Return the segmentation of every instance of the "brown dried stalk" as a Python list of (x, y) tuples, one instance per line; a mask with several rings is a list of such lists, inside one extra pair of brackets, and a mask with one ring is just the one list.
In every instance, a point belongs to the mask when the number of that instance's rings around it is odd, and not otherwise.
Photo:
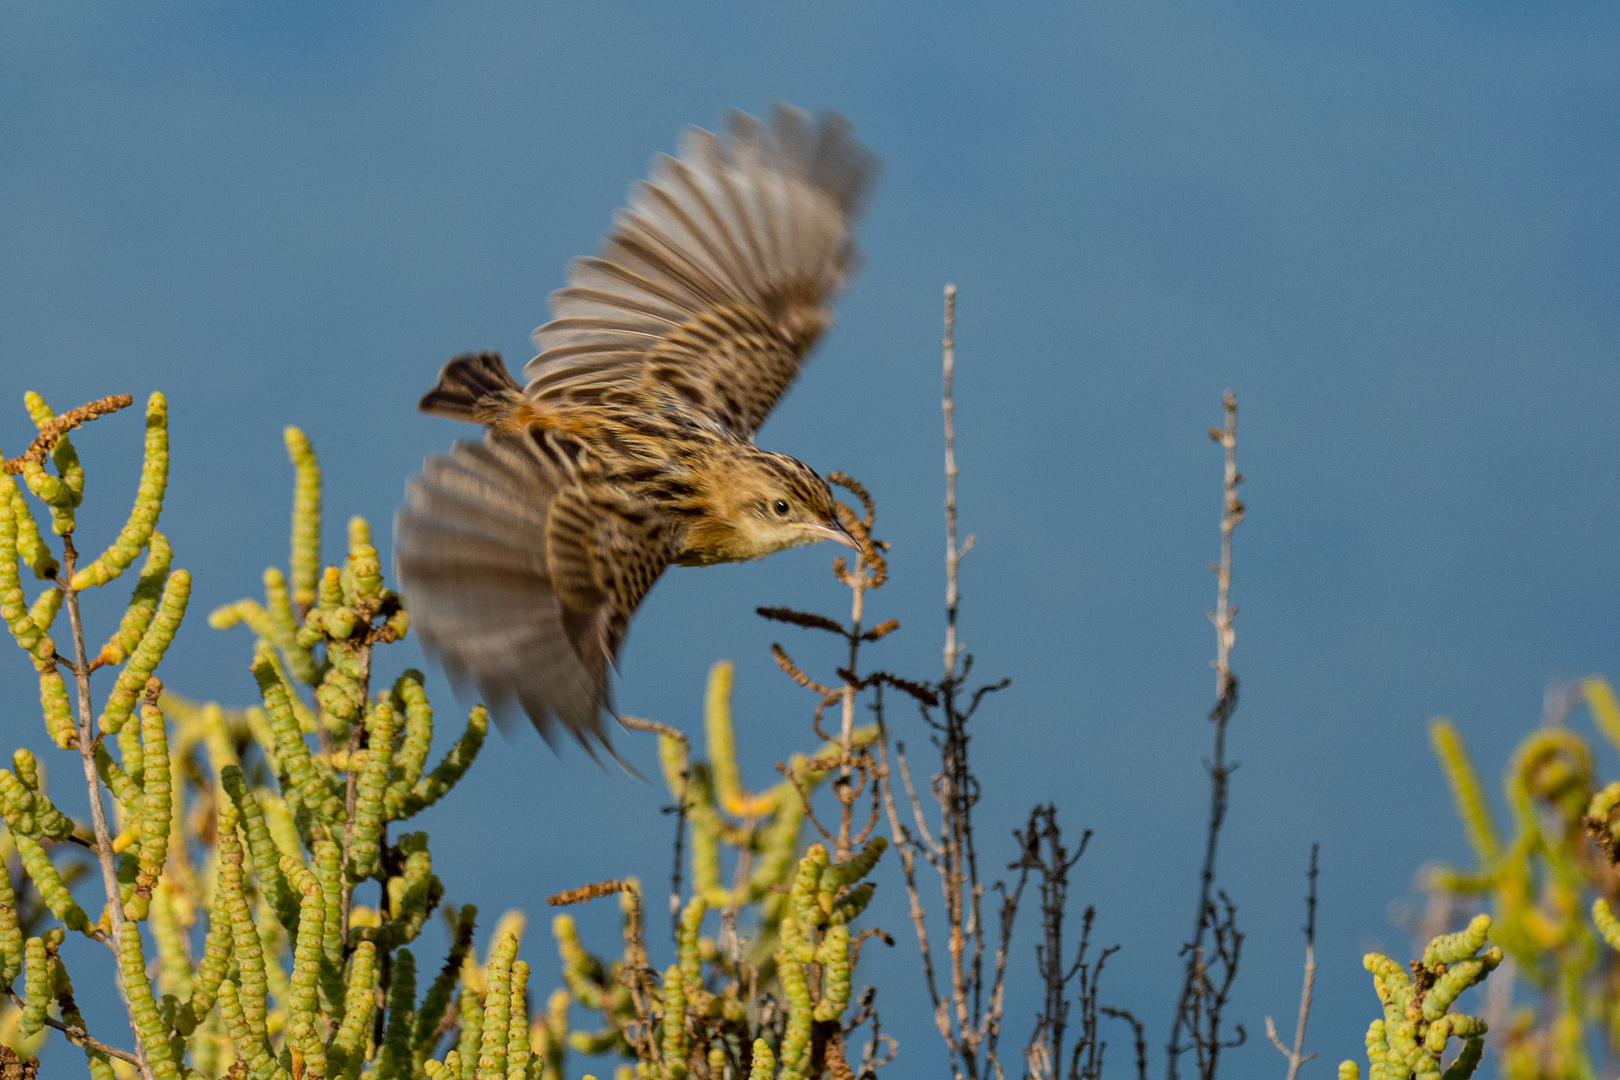
[[(798, 686), (815, 691), (827, 698), (835, 700), (842, 698), (842, 691), (826, 687), (814, 681), (795, 664), (778, 643), (773, 643), (771, 647), (772, 656), (778, 665)], [(817, 713), (817, 732), (820, 736), (819, 720), (820, 709)]]
[(796, 625), (807, 628), (818, 629), (846, 638), (850, 636), (848, 631), (838, 622), (827, 617), (812, 613), (806, 613), (783, 607), (758, 607), (755, 612), (765, 619)]
[[(1007, 685), (1005, 680), (965, 694), (964, 685), (973, 663), (957, 639), (959, 565), (973, 541), (958, 545), (955, 481), (953, 378), (955, 287), (945, 287), (945, 335), (943, 343), (947, 552), (946, 633), (944, 672), (940, 682), (927, 687), (933, 703), (918, 695), (923, 720), (935, 731), (933, 742), (940, 752), (940, 766), (930, 782), (930, 792), (939, 809), (938, 830), (930, 830), (910, 775), (903, 743), (896, 745), (896, 759), (916, 830), (901, 821), (889, 774), (886, 744), (880, 742), (884, 805), (901, 864), (936, 1026), (950, 1053), (953, 1075), (964, 1080), (1002, 1075), (997, 1049), (1003, 1012), (1006, 960), (1020, 893), (993, 886), (1000, 894), (999, 931), (988, 978), (984, 968), (988, 937), (982, 912), (985, 885), (979, 878), (972, 814), (980, 792), (969, 763), (967, 723), (986, 695)], [(947, 991), (940, 988), (916, 875), (916, 864), (919, 853), (940, 878), (944, 906)], [(889, 682), (910, 694), (913, 688)]]
[(588, 901), (605, 896), (618, 894), (628, 887), (625, 882), (617, 879), (609, 879), (604, 881), (588, 884), (554, 894), (548, 897), (546, 902), (550, 906), (567, 906)]
[[(1095, 912), (1089, 907), (1083, 919), (1081, 943), (1074, 966), (1065, 967), (1063, 941), (1069, 872), (1083, 855), (1092, 834), (1090, 830), (1083, 831), (1078, 849), (1070, 855), (1063, 843), (1055, 805), (1036, 806), (1024, 831), (1014, 833), (1022, 849), (1022, 857), (1008, 867), (1020, 871), (1019, 891), (1032, 871), (1039, 875), (1040, 906), (1042, 918), (1042, 941), (1036, 945), (1036, 963), (1044, 988), (1044, 1003), (1033, 1027), (1026, 1056), (1034, 1060), (1037, 1046), (1050, 1062), (1046, 1075), (1057, 1080), (1061, 1066), (1069, 1011), (1068, 985), (1082, 971)], [(1078, 1060), (1083, 1044), (1091, 1041), (1093, 1058), (1101, 1055), (1095, 1039), (1095, 995), (1091, 995), (1091, 1023), (1075, 1052)], [(1081, 998), (1083, 1022), (1087, 1012), (1087, 986), (1083, 981)], [(1097, 964), (1098, 972), (1112, 950), (1106, 950)]]
[(687, 797), (690, 774), (690, 742), (684, 733), (668, 724), (622, 714), (619, 719), (623, 725), (629, 728), (669, 737), (680, 747), (680, 784), (676, 805), (671, 808), (676, 815), (676, 833), (673, 848), (673, 863), (669, 901), (672, 935), (677, 934), (681, 907), (681, 891), (683, 871), (685, 826), (689, 809)]
[(650, 967), (644, 936), (644, 918), (641, 892), (633, 882), (624, 882), (621, 889), (630, 897), (622, 934), (624, 962), (620, 977), (630, 992), (637, 1020), (635, 1030), (626, 1032), (639, 1060), (648, 1062), (657, 1068), (662, 1066), (662, 1051), (653, 1035), (652, 1006), (656, 974)]
[(1316, 966), (1314, 956), (1314, 941), (1317, 898), (1318, 856), (1318, 844), (1313, 842), (1308, 873), (1307, 920), (1304, 930), (1306, 942), (1303, 982), (1292, 1049), (1282, 1044), (1277, 1034), (1272, 1018), (1267, 1016), (1265, 1020), (1267, 1036), (1272, 1045), (1282, 1053), (1288, 1062), (1287, 1080), (1295, 1080), (1303, 1063), (1315, 1057), (1316, 1053), (1304, 1054), (1303, 1049), (1306, 1026), (1311, 1007)]
[(26, 463), (42, 464), (57, 442), (70, 431), (93, 419), (115, 412), (132, 404), (133, 398), (128, 394), (119, 394), (105, 397), (77, 407), (59, 415), (45, 425), (24, 453), (3, 463), (4, 473), (15, 475), (22, 473)]
[(955, 678), (960, 648), (957, 638), (957, 622), (959, 602), (958, 575), (960, 561), (973, 546), (974, 537), (970, 535), (962, 545), (958, 546), (956, 484), (959, 472), (954, 451), (954, 330), (956, 291), (954, 284), (947, 284), (944, 291), (945, 307), (942, 349), (943, 384), (942, 405), (944, 440), (944, 468), (946, 484), (945, 508), (947, 531), (946, 565), (947, 575), (946, 616), (946, 638), (944, 648), (944, 669), (946, 678)]
[[(851, 491), (864, 505), (864, 517), (858, 519), (844, 504), (838, 504), (840, 517), (862, 548), (852, 571), (846, 570), (845, 560), (839, 556), (834, 562), (834, 572), (852, 591), (850, 623), (848, 630), (849, 648), (847, 672), (856, 672), (864, 611), (864, 598), (867, 590), (881, 587), (887, 576), (886, 562), (879, 553), (880, 542), (874, 540), (870, 532), (875, 519), (875, 507), (869, 494), (860, 483), (840, 472), (828, 474), (828, 481)], [(856, 696), (860, 689), (854, 676), (845, 676), (840, 741), (846, 758), (850, 754)], [(841, 827), (839, 857), (846, 857), (849, 849), (847, 827)], [(851, 768), (847, 763), (841, 765), (841, 780), (847, 782)]]
[[(1220, 905), (1215, 904), (1215, 872), (1219, 836), (1227, 814), (1230, 776), (1235, 766), (1225, 758), (1226, 731), (1238, 699), (1238, 682), (1230, 667), (1230, 652), (1235, 640), (1233, 621), (1238, 609), (1229, 603), (1233, 533), (1246, 511), (1236, 491), (1243, 478), (1235, 467), (1237, 401), (1230, 390), (1223, 395), (1225, 425), (1208, 433), (1224, 450), (1220, 561), (1210, 567), (1217, 577), (1217, 606), (1209, 616), (1216, 630), (1217, 656), (1215, 662), (1217, 699), (1209, 717), (1213, 725), (1213, 753), (1206, 765), (1211, 777), (1211, 797), (1194, 935), (1183, 947), (1187, 966), (1166, 1049), (1166, 1080), (1178, 1080), (1180, 1059), (1189, 1049), (1196, 1050), (1201, 1080), (1213, 1080), (1220, 1049), (1241, 1044), (1246, 1036), (1242, 1025), (1234, 1025), (1235, 1039), (1226, 1042), (1220, 1031), (1220, 1016), (1237, 966), (1242, 938), (1235, 925), (1235, 907), (1223, 892), (1219, 894)], [(1210, 965), (1221, 967), (1219, 986), (1210, 979)]]

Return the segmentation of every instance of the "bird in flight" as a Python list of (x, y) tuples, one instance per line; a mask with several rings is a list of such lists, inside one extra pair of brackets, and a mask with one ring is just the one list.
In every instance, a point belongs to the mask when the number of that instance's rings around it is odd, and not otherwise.
[(419, 406), (425, 413), (483, 425), (485, 436), (427, 460), (396, 519), (396, 572), (414, 627), (454, 680), (473, 683), (497, 715), (520, 708), (549, 742), (557, 722), (591, 752), (607, 742), (601, 715), (612, 710), (608, 674), (636, 608), (667, 567), (742, 561), (826, 539), (860, 550), (840, 521), (829, 485), (813, 469), (789, 456), (757, 448), (753, 437), (833, 319), (829, 302), (855, 272), (859, 258), (853, 231), (876, 171), (876, 160), (834, 113), (817, 119), (780, 104), (768, 124), (734, 113), (724, 136), (688, 128), (676, 157), (655, 157), (649, 181), (637, 183), (597, 256), (573, 261), (566, 287), (551, 296), (553, 318), (533, 333), (537, 349), (519, 386), (496, 353), (468, 354), (451, 359)]

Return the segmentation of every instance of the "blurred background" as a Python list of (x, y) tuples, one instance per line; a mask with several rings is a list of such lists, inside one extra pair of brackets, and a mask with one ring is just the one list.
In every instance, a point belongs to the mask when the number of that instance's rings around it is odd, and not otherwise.
[[(1305, 862), (1320, 840), (1319, 974), (1307, 1077), (1354, 1053), (1377, 1006), (1360, 954), (1409, 947), (1390, 915), (1424, 860), (1467, 858), (1424, 728), (1433, 714), (1454, 716), (1491, 784), (1554, 682), (1595, 672), (1618, 674), (1620, 474), (1613, 466), (1619, 390), (1620, 9), (1595, 3), (1244, 3), (626, 5), (578, 2), (0, 6), (0, 447), (17, 454), (33, 434), (19, 397), (34, 388), (59, 409), (108, 393), (163, 390), (171, 401), (174, 465), (163, 528), (197, 583), (189, 619), (163, 671), (176, 692), (236, 705), (254, 700), (247, 632), (207, 629), (209, 609), (258, 591), (263, 566), (285, 563), (291, 480), (280, 429), (303, 426), (326, 466), (329, 560), (352, 513), (371, 519), (383, 545), (406, 478), (463, 431), (413, 412), (441, 363), (457, 351), (499, 348), (515, 371), (571, 256), (592, 252), (627, 187), (684, 127), (784, 100), (845, 113), (885, 166), (862, 236), (868, 262), (807, 374), (760, 435), (761, 444), (861, 478), (875, 494), (894, 578), (867, 607), (904, 625), (869, 657), (912, 678), (938, 677), (943, 617), (939, 352), (942, 284), (959, 285), (957, 405), (963, 529), (979, 538), (963, 569), (963, 632), (982, 675), (1013, 680), (976, 718), (983, 866), (1015, 857), (1010, 833), (1036, 801), (1055, 800), (1066, 827), (1096, 829), (1070, 898), (1098, 908), (1097, 940), (1118, 944), (1101, 997), (1147, 1021), (1157, 1073), (1192, 920), (1206, 799), (1219, 456), (1206, 436), (1229, 386), (1240, 399), (1239, 460), (1250, 515), (1236, 534), (1236, 775), (1220, 870), (1247, 936), (1230, 1017), (1250, 1031), (1230, 1075), (1281, 1068), (1261, 1034), (1267, 1013), (1290, 1029), (1298, 993)], [(452, 900), (543, 915), (545, 894), (610, 875), (665, 881), (672, 830), (664, 792), (522, 732), (490, 742), (468, 786), (425, 817)], [(670, 572), (637, 618), (623, 660), (620, 707), (698, 733), (703, 677), (717, 658), (736, 660), (744, 779), (766, 786), (775, 761), (810, 744), (806, 699), (770, 662), (772, 640), (826, 671), (836, 659), (820, 640), (753, 615), (761, 603), (840, 613), (848, 602), (822, 546), (743, 566)], [(893, 1076), (942, 1072), (895, 864), (886, 866), (872, 916), (899, 944), (865, 950), (857, 981), (872, 984), (902, 1055)], [(136, 478), (139, 419), (133, 410), (74, 436), (90, 474), (81, 543), (97, 549), (122, 520)], [(0, 652), (0, 730), (68, 774), (40, 728), (28, 659)], [(1030, 920), (1016, 945), (1005, 1043), (1021, 1046), (1037, 1003)], [(526, 946), (542, 994), (555, 973), (543, 925)], [(104, 980), (79, 972), (90, 1022), (116, 1004)], [(620, 737), (627, 758), (652, 776), (650, 740)], [(603, 944), (615, 934), (607, 908), (580, 921)], [(921, 722), (900, 710), (894, 734), (920, 746)], [(435, 673), (428, 690), (453, 715), (450, 690)]]

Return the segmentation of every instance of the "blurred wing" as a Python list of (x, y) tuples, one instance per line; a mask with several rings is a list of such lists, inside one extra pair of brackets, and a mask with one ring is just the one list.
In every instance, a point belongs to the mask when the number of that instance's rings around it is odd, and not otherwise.
[(859, 257), (852, 232), (876, 169), (876, 159), (852, 137), (847, 122), (832, 113), (816, 122), (800, 110), (778, 105), (770, 131), (746, 114), (733, 114), (726, 139), (694, 127), (683, 136), (679, 158), (655, 158), (650, 182), (636, 184), (599, 256), (574, 262), (569, 286), (552, 295), (554, 319), (534, 332), (540, 353), (525, 367), (528, 397), (567, 406), (614, 404), (694, 412), (740, 436), (751, 437), (794, 378), (818, 335), (833, 321), (829, 301), (855, 271)]
[(604, 575), (596, 593), (583, 589), (573, 562), (554, 570), (549, 561), (555, 535), (572, 531), (578, 493), (598, 483), (581, 447), (554, 432), (532, 429), (521, 433), (491, 432), (483, 443), (457, 442), (448, 455), (430, 458), (408, 486), (406, 504), (396, 518), (395, 563), (406, 606), (427, 651), (440, 659), (453, 679), (472, 681), (497, 716), (519, 705), (549, 742), (555, 720), (594, 754), (596, 743), (607, 744), (600, 713), (612, 707), (606, 674), (633, 611), (669, 560), (661, 522), (628, 498), (610, 491), (589, 503), (598, 509), (587, 538), (611, 554), (621, 546), (636, 550), (639, 558), (618, 557), (618, 576)]
[(605, 662), (615, 660), (631, 616), (674, 557), (675, 549), (662, 516), (649, 504), (616, 488), (600, 484), (571, 486), (560, 491), (552, 507), (546, 534), (547, 561), (555, 591), (563, 607), (563, 621), (577, 652), (598, 662), (605, 683)]

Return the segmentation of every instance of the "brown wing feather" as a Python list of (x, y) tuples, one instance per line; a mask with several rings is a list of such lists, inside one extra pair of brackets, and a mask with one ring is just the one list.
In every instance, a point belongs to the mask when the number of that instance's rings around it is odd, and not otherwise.
[[(429, 459), (408, 486), (406, 504), (396, 519), (396, 568), (406, 605), (426, 650), (440, 658), (453, 679), (472, 682), (497, 715), (520, 706), (544, 737), (557, 721), (589, 750), (607, 743), (600, 715), (611, 707), (607, 668), (614, 658), (632, 613), (672, 557), (662, 523), (645, 504), (603, 483), (585, 448), (552, 431), (535, 428), (521, 433), (490, 431), (483, 443), (457, 442), (449, 454)], [(578, 558), (565, 542), (562, 559), (553, 561), (552, 536), (576, 534)]]
[(600, 484), (568, 487), (559, 492), (551, 508), (546, 531), (546, 558), (555, 591), (563, 606), (576, 652), (604, 664), (615, 658), (630, 617), (675, 555), (665, 521), (649, 504), (615, 487)]
[(726, 139), (693, 128), (683, 137), (680, 157), (655, 159), (651, 181), (635, 186), (598, 258), (575, 261), (568, 286), (552, 296), (554, 319), (534, 332), (540, 352), (526, 367), (527, 395), (538, 402), (572, 407), (614, 400), (699, 414), (740, 436), (751, 437), (793, 380), (818, 335), (833, 321), (829, 302), (853, 273), (859, 260), (852, 232), (875, 171), (875, 158), (851, 136), (846, 122), (832, 114), (816, 122), (798, 110), (778, 105), (769, 131), (751, 117), (734, 114)]

